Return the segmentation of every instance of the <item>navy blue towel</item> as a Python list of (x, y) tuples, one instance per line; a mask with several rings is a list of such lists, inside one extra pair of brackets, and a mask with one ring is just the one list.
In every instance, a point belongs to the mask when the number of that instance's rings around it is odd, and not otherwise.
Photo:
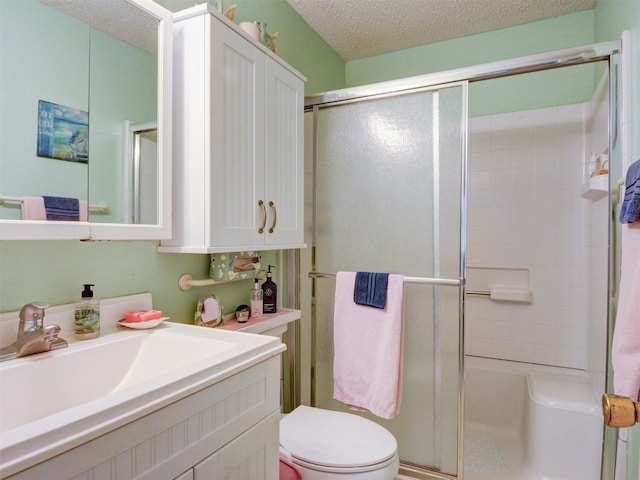
[(626, 178), (624, 198), (620, 213), (620, 223), (636, 223), (640, 218), (640, 160), (638, 160), (629, 167)]
[(72, 221), (79, 221), (79, 200), (76, 198), (49, 196), (43, 196), (47, 220)]
[(357, 272), (356, 275), (354, 290), (354, 301), (356, 304), (374, 307), (381, 309), (385, 308), (386, 302), (388, 279), (388, 273)]

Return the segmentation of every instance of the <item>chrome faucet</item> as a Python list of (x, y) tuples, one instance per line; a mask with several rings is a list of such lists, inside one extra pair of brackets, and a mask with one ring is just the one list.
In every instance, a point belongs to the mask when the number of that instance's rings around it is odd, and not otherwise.
[(22, 307), (19, 316), (19, 327), (16, 341), (10, 345), (0, 349), (0, 362), (16, 358), (66, 347), (68, 346), (67, 341), (59, 337), (61, 329), (58, 325), (51, 325), (44, 328), (44, 322), (45, 310), (50, 305), (40, 302), (32, 302)]

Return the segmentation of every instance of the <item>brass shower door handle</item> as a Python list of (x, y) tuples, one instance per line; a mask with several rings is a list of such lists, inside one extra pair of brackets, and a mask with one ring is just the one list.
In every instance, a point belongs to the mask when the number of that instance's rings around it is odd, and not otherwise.
[(605, 424), (610, 427), (619, 428), (631, 427), (640, 421), (640, 403), (634, 401), (627, 397), (607, 393), (602, 394), (602, 405)]

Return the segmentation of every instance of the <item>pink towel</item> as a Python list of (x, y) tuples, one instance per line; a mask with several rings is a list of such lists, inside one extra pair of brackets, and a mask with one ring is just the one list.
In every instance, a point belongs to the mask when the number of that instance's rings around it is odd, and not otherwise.
[[(44, 199), (41, 197), (27, 197), (23, 197), (21, 206), (22, 210), (22, 218), (25, 220), (47, 220)], [(88, 202), (85, 200), (79, 200), (79, 221), (84, 222), (88, 221)]]
[(614, 393), (631, 398), (635, 401), (640, 400), (640, 223), (622, 224), (622, 236), (621, 273), (618, 306), (612, 348), (612, 359), (614, 371)]
[(22, 218), (25, 220), (47, 220), (45, 207), (43, 197), (30, 197), (26, 196), (22, 198), (21, 208), (22, 210)]
[(79, 200), (79, 221), (82, 222), (87, 222), (88, 220), (88, 202), (85, 200)]
[(334, 317), (334, 398), (348, 405), (351, 409), (368, 411), (382, 418), (391, 419), (399, 413), (401, 397), (403, 358), (403, 309), (404, 277), (400, 275), (389, 275), (387, 290), (387, 300), (384, 310), (355, 304), (354, 299), (355, 272), (337, 272)]

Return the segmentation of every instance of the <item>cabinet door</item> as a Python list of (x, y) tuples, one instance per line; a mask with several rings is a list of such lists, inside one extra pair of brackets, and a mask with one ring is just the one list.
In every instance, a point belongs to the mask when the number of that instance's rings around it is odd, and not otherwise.
[(267, 220), (263, 217), (266, 209), (258, 205), (258, 200), (263, 198), (264, 174), (264, 69), (264, 54), (230, 28), (214, 20), (210, 38), (212, 66), (210, 96), (211, 111), (210, 154), (210, 245), (239, 247), (264, 243), (263, 235), (258, 232), (259, 227)]
[(274, 412), (268, 417), (195, 466), (194, 471), (194, 480), (227, 480), (244, 479), (277, 480), (279, 465), (279, 412)]
[(271, 245), (285, 245), (300, 244), (304, 243), (303, 232), (304, 171), (303, 156), (303, 105), (304, 83), (296, 76), (273, 60), (267, 58), (266, 65), (266, 132), (266, 201), (269, 215), (266, 233), (265, 243)]
[(189, 470), (185, 472), (181, 475), (175, 478), (174, 480), (194, 480), (194, 476), (193, 469), (189, 469)]

